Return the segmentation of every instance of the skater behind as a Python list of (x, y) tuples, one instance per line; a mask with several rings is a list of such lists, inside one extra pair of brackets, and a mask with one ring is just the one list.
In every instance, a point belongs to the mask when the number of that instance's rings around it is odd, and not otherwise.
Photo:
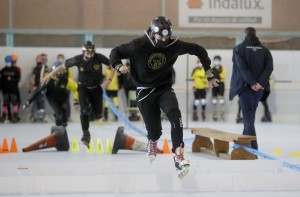
[(238, 102), (238, 110), (237, 114), (236, 123), (243, 123), (243, 118), (241, 114), (241, 107), (239, 99)]
[(224, 98), (225, 84), (226, 70), (223, 65), (222, 67), (221, 60), (222, 60), (220, 56), (218, 55), (216, 55), (213, 59), (213, 68), (215, 69), (216, 73), (216, 77), (219, 81), (219, 86), (217, 87), (213, 87), (212, 90), (212, 119), (213, 121), (217, 121), (218, 119), (218, 111), (220, 111), (220, 118), (223, 122), (225, 119), (225, 102)]
[[(58, 54), (57, 56), (57, 60), (53, 65), (60, 63), (62, 64), (65, 63), (65, 56), (62, 54)], [(69, 121), (71, 113), (71, 108), (70, 99), (68, 99), (67, 115)], [(73, 79), (72, 70), (71, 68), (70, 68), (66, 70), (67, 76), (68, 78)], [(68, 97), (70, 97), (70, 92), (71, 91), (67, 90), (68, 94)]]
[[(118, 94), (119, 88), (119, 84), (118, 77), (119, 76), (115, 75), (114, 76), (111, 81), (111, 82), (107, 88), (106, 87), (106, 92), (109, 98), (111, 98), (112, 101), (115, 107), (118, 108), (119, 106)], [(105, 69), (104, 73), (105, 79), (109, 79), (111, 75), (111, 73), (113, 69), (112, 67), (109, 67)], [(108, 104), (109, 103), (105, 102), (104, 111), (104, 121), (108, 121), (108, 111), (109, 109)], [(115, 121), (118, 121), (118, 117), (115, 115), (114, 114)]]
[[(48, 71), (48, 66), (46, 65), (47, 59), (47, 58), (46, 54), (39, 54), (36, 58), (36, 65), (34, 69), (33, 68), (32, 77), (29, 86), (29, 93), (33, 92), (41, 86), (41, 81), (43, 77), (47, 75)], [(39, 122), (43, 122), (45, 117), (45, 95), (40, 93), (31, 106), (30, 116), (29, 118), (30, 122), (34, 122), (38, 121)]]
[[(61, 73), (57, 72), (56, 75), (53, 75), (48, 83), (40, 88), (35, 90), (35, 91), (28, 100), (23, 106), (23, 110), (24, 109), (28, 108), (31, 103), (38, 97), (38, 95), (45, 92), (48, 102), (52, 108), (54, 112), (55, 122), (56, 122), (56, 126), (62, 126), (67, 127), (68, 115), (69, 92), (70, 89), (73, 93), (74, 99), (74, 103), (75, 109), (78, 105), (78, 98), (77, 85), (72, 79), (67, 76), (67, 71), (63, 70)], [(53, 65), (53, 70), (55, 69), (63, 63), (57, 62)]]
[(148, 150), (147, 154), (151, 163), (155, 158), (157, 153), (162, 151), (157, 147), (157, 143), (162, 133), (162, 129), (160, 117), (160, 109), (165, 112), (171, 124), (171, 137), (172, 139), (175, 167), (180, 170), (179, 177), (184, 176), (188, 171), (189, 161), (184, 159), (183, 150), (184, 145), (183, 138), (183, 129), (181, 113), (179, 109), (178, 102), (172, 86), (172, 70), (178, 56), (186, 54), (196, 55), (201, 61), (208, 76), (209, 84), (218, 85), (217, 80), (214, 76), (210, 67), (210, 60), (205, 49), (197, 44), (184, 42), (177, 39), (171, 39), (172, 27), (171, 21), (162, 15), (152, 20), (151, 25), (142, 37), (135, 39), (129, 43), (118, 46), (111, 51), (110, 58), (112, 64), (115, 69), (121, 73), (128, 73), (128, 68), (122, 64), (122, 59), (130, 58), (130, 72), (134, 81), (137, 86), (136, 98), (138, 107), (144, 119), (148, 135)]
[(269, 96), (271, 91), (270, 84), (269, 82), (268, 84), (264, 90), (264, 92), (260, 101), (262, 104), (264, 108), (264, 115), (261, 119), (261, 122), (272, 122), (272, 118), (271, 114), (269, 110), (269, 106), (268, 105), (267, 100)]
[[(22, 72), (21, 68), (17, 65), (18, 57), (16, 54), (12, 54), (11, 56), (13, 61), (12, 63), (13, 67), (15, 67), (17, 69), (20, 76), (20, 80), (22, 76), (22, 74), (21, 76)], [(18, 109), (20, 109), (21, 101), (20, 93), (19, 88), (18, 89), (17, 96)], [(12, 117), (10, 106), (9, 104), (8, 109), (8, 117), (10, 121)], [(19, 87), (20, 81), (18, 84), (18, 87)], [(20, 120), (20, 117), (17, 118)]]
[[(0, 71), (0, 75), (1, 83), (0, 81), (2, 91), (3, 99), (2, 116), (1, 121), (5, 121), (8, 117), (8, 109), (12, 109), (12, 116), (10, 120), (10, 122), (15, 123), (19, 121), (19, 117), (18, 115), (19, 111), (18, 96), (19, 89), (18, 85), (20, 81), (20, 76), (19, 72), (17, 68), (13, 66), (13, 61), (12, 56), (6, 56), (5, 59), (5, 67)], [(13, 108), (9, 108), (10, 104)]]
[(197, 57), (196, 61), (197, 67), (196, 66), (192, 72), (193, 84), (194, 95), (193, 114), (193, 121), (198, 121), (198, 113), (197, 108), (200, 103), (201, 106), (201, 112), (202, 120), (204, 121), (206, 118), (205, 110), (206, 108), (206, 90), (208, 86), (207, 85), (207, 79), (204, 68), (203, 67), (199, 59)]
[[(249, 27), (244, 30), (245, 36), (244, 41), (233, 49), (233, 66), (230, 91), (229, 100), (233, 100), (234, 96), (238, 95), (242, 111), (244, 122), (244, 127), (243, 134), (246, 135), (256, 136), (255, 124), (255, 116), (257, 107), (260, 100), (263, 94), (264, 88), (266, 88), (271, 74), (273, 70), (273, 61), (272, 56), (269, 50), (261, 44), (259, 40), (256, 35), (256, 31), (253, 27)], [(258, 149), (258, 145), (257, 140), (251, 141), (251, 148)]]
[(102, 116), (103, 100), (102, 96), (103, 92), (102, 87), (105, 88), (109, 85), (114, 75), (115, 72), (113, 68), (109, 79), (105, 80), (101, 88), (101, 84), (103, 80), (102, 67), (102, 63), (110, 67), (110, 62), (108, 58), (101, 54), (96, 52), (95, 46), (91, 41), (87, 41), (82, 48), (82, 54), (73, 57), (73, 58), (66, 60), (66, 62), (55, 69), (48, 75), (43, 79), (42, 84), (48, 83), (51, 77), (65, 69), (67, 69), (73, 66), (77, 66), (79, 73), (78, 88), (80, 111), (80, 118), (83, 135), (81, 140), (88, 148), (91, 138), (89, 128), (89, 110), (92, 109), (96, 119), (100, 119)]

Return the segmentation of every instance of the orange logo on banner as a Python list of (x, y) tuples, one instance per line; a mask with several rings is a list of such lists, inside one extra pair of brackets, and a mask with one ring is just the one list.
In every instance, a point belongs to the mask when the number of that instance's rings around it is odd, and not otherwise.
[(204, 5), (203, 4), (202, 0), (188, 0), (187, 4), (189, 8), (193, 9), (194, 8), (200, 8)]

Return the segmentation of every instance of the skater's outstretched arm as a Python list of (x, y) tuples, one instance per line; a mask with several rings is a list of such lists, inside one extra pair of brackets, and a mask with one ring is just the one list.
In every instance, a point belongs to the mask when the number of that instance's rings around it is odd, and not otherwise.
[(37, 97), (37, 96), (43, 92), (47, 87), (47, 85), (43, 85), (36, 89), (35, 90), (32, 94), (28, 100), (23, 106), (23, 108), (22, 106), (23, 110), (27, 109), (30, 105)]

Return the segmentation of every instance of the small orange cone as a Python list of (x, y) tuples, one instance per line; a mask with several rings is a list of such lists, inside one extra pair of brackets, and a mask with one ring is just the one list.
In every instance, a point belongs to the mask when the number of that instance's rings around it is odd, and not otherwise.
[(8, 153), (8, 148), (7, 139), (5, 138), (3, 139), (2, 148), (2, 153)]
[(162, 154), (163, 153), (164, 154), (170, 154), (171, 152), (169, 148), (168, 141), (165, 137), (164, 141)]
[(13, 136), (10, 149), (10, 153), (17, 153), (18, 151), (15, 138)]

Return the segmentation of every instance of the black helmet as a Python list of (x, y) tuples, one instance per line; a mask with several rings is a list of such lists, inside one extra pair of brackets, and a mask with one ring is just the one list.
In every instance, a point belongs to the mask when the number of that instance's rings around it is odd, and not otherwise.
[(163, 16), (158, 16), (157, 18), (153, 19), (150, 26), (152, 34), (157, 34), (161, 36), (171, 36), (172, 32), (172, 24), (170, 20)]
[(95, 45), (90, 41), (86, 41), (86, 42), (82, 48), (83, 53), (86, 51), (91, 52), (95, 52), (96, 50), (95, 49)]

